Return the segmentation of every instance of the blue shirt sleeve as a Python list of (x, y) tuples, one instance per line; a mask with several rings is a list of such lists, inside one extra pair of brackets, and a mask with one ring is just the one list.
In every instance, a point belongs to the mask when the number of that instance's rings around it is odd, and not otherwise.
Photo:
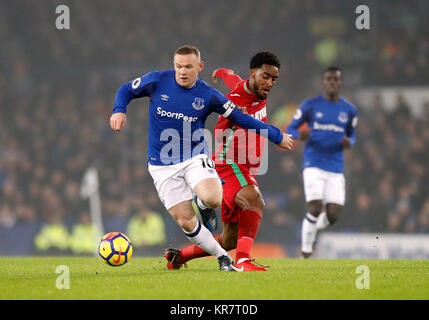
[(305, 122), (309, 122), (309, 106), (307, 102), (308, 101), (304, 101), (295, 112), (292, 122), (291, 122), (286, 131), (286, 133), (291, 134), (293, 139), (297, 139), (299, 135), (299, 131), (298, 130), (301, 125)]
[(355, 108), (352, 112), (352, 116), (346, 128), (346, 136), (348, 137), (350, 141), (350, 145), (353, 146), (356, 142), (355, 132), (354, 132), (358, 122), (358, 116), (357, 111)]
[(242, 113), (241, 111), (235, 108), (235, 104), (220, 93), (220, 91), (218, 95), (215, 91), (211, 100), (211, 106), (213, 111), (219, 114), (235, 123), (241, 127), (249, 130), (254, 129), (259, 134), (267, 138), (272, 142), (278, 144), (282, 142), (283, 136), (281, 130), (276, 127), (258, 120), (247, 114)]
[(113, 113), (121, 112), (126, 114), (126, 109), (128, 105), (132, 99), (138, 98), (150, 95), (155, 88), (158, 81), (160, 77), (160, 72), (156, 71), (147, 74), (134, 80), (124, 84), (120, 87), (116, 94), (114, 106)]

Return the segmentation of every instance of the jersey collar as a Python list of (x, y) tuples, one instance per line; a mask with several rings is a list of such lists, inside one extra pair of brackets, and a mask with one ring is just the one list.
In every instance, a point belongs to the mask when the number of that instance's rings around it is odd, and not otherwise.
[(244, 81), (243, 85), (243, 89), (249, 94), (257, 101), (261, 101), (262, 102), (267, 100), (265, 99), (259, 99), (255, 93), (248, 88), (248, 85), (249, 79), (248, 79)]
[(249, 88), (248, 90), (247, 84), (249, 80), (248, 78), (244, 83), (243, 87), (245, 91), (249, 94), (255, 95)]

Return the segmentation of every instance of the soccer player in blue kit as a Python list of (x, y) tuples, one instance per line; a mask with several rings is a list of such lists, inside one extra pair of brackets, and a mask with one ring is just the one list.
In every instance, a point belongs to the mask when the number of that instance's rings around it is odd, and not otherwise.
[[(214, 238), (210, 231), (198, 221), (192, 206), (193, 192), (209, 209), (220, 206), (222, 199), (222, 185), (214, 166), (214, 162), (208, 157), (209, 149), (204, 137), (205, 121), (210, 113), (215, 112), (247, 129), (256, 129), (258, 133), (266, 135), (270, 141), (277, 144), (284, 149), (291, 149), (292, 141), (290, 135), (281, 132), (281, 130), (256, 119), (240, 111), (233, 103), (217, 90), (198, 78), (198, 74), (203, 68), (204, 64), (197, 48), (185, 45), (177, 49), (174, 55), (174, 70), (151, 72), (121, 86), (117, 93), (110, 123), (111, 128), (116, 131), (122, 130), (126, 122), (126, 108), (132, 99), (146, 96), (150, 98), (149, 111), (148, 152), (148, 168), (162, 203), (184, 232), (189, 240), (210, 254), (217, 257), (220, 271), (233, 271), (232, 259)], [(169, 251), (165, 256), (169, 261)]]
[[(317, 231), (325, 228), (336, 222), (345, 202), (345, 178), (343, 173), (344, 161), (343, 150), (352, 147), (355, 143), (355, 136), (354, 131), (358, 121), (357, 111), (356, 107), (339, 95), (343, 82), (342, 69), (332, 66), (324, 70), (323, 79), (324, 94), (303, 102), (296, 111), (293, 119), (286, 131), (295, 139), (307, 141), (304, 152), (302, 170), (307, 212), (303, 220), (301, 234), (301, 252), (303, 258), (309, 258), (313, 252), (313, 246), (316, 239)], [(306, 121), (311, 131), (301, 131), (297, 130)]]

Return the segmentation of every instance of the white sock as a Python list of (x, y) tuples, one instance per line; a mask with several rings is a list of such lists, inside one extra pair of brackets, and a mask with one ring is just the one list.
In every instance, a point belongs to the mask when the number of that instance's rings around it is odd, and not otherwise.
[(197, 204), (200, 209), (204, 210), (208, 208), (208, 206), (201, 200), (197, 197)]
[(218, 257), (225, 255), (229, 255), (227, 253), (220, 245), (215, 239), (208, 229), (198, 221), (196, 228), (192, 232), (188, 232), (184, 231), (188, 239), (192, 242), (211, 255)]
[(306, 215), (304, 219), (303, 218), (301, 237), (302, 243), (301, 250), (302, 252), (311, 253), (313, 252), (313, 245), (315, 241), (317, 230), (317, 218), (310, 214), (311, 213), (306, 213)]
[(327, 216), (326, 212), (323, 212), (318, 216), (316, 225), (318, 230), (324, 229), (330, 225), (330, 223), (327, 217)]

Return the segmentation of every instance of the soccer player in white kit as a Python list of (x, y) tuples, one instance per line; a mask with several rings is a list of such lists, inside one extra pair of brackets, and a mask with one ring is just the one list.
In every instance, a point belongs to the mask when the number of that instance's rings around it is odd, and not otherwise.
[[(122, 130), (126, 122), (126, 107), (132, 99), (149, 96), (148, 169), (152, 177), (160, 199), (168, 211), (185, 233), (189, 240), (218, 259), (220, 271), (233, 271), (232, 259), (213, 237), (209, 230), (198, 221), (192, 206), (193, 191), (207, 207), (214, 208), (220, 206), (222, 199), (222, 185), (214, 167), (213, 161), (208, 157), (209, 149), (204, 137), (205, 122), (209, 114), (215, 112), (247, 129), (256, 129), (258, 133), (266, 135), (268, 139), (282, 148), (290, 150), (292, 139), (278, 128), (264, 123), (236, 109), (234, 104), (217, 90), (197, 77), (204, 65), (197, 48), (190, 46), (181, 46), (174, 54), (174, 70), (151, 72), (121, 86), (117, 93), (110, 123), (111, 128), (116, 131)], [(165, 252), (168, 261), (169, 252)]]
[[(324, 94), (303, 102), (297, 110), (291, 123), (286, 131), (296, 139), (307, 141), (303, 159), (303, 178), (307, 212), (302, 224), (301, 241), (301, 251), (303, 259), (311, 256), (318, 231), (334, 224), (337, 220), (345, 202), (345, 178), (343, 173), (344, 161), (343, 150), (352, 147), (355, 143), (354, 131), (358, 120), (356, 107), (339, 95), (343, 80), (341, 68), (336, 67), (329, 67), (324, 71), (323, 80)], [(306, 121), (311, 131), (301, 131), (297, 130)]]

